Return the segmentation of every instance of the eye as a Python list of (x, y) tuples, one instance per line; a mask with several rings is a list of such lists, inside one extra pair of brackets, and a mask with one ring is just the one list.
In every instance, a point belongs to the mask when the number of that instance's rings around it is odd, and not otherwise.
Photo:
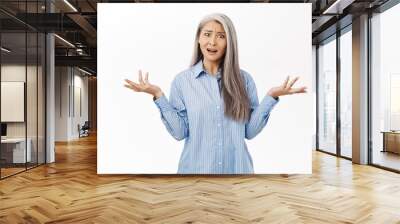
[(210, 33), (204, 33), (204, 36), (208, 36), (206, 37), (210, 36)]
[(225, 35), (221, 34), (217, 36), (220, 38), (223, 39), (225, 38)]

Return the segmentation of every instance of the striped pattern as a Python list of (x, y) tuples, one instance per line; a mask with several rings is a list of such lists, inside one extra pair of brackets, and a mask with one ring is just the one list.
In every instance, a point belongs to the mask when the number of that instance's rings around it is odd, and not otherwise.
[(232, 120), (224, 115), (224, 103), (220, 93), (221, 79), (221, 75), (220, 71), (215, 75), (210, 75), (204, 70), (202, 61), (199, 61), (196, 65), (178, 74), (172, 82), (169, 100), (164, 96), (157, 99), (155, 103), (159, 108), (162, 120), (168, 131), (176, 140), (186, 140), (179, 164), (178, 173), (183, 174), (231, 174), (254, 173), (252, 159), (248, 151), (245, 139), (252, 139), (264, 128), (267, 122), (271, 111), (278, 101), (267, 95), (266, 95), (259, 105), (256, 87), (253, 78), (246, 72), (241, 69), (241, 73), (246, 83), (246, 87), (251, 103), (251, 119), (246, 123), (240, 123)]

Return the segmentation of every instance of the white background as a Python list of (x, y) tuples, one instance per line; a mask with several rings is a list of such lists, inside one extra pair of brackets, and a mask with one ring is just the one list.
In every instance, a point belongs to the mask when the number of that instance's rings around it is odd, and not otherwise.
[[(184, 141), (177, 141), (169, 134), (161, 121), (160, 114), (150, 95), (143, 93), (137, 93), (123, 87), (125, 77), (137, 82), (138, 69), (148, 71), (150, 82), (159, 85), (168, 97), (170, 85), (176, 74), (188, 68), (192, 54), (196, 28), (203, 17), (211, 13), (217, 12), (226, 14), (234, 23), (238, 37), (239, 57), (240, 67), (251, 74), (256, 83), (260, 102), (270, 87), (282, 84), (287, 75), (300, 76), (297, 86), (307, 85), (311, 92), (312, 81), (311, 72), (311, 4), (266, 4), (262, 3), (224, 4), (159, 4), (155, 3), (133, 4), (98, 4), (98, 164), (98, 174), (155, 174), (176, 173)], [(312, 105), (312, 93), (297, 95), (283, 96), (272, 112), (268, 124), (260, 134), (251, 140), (246, 140), (251, 155), (253, 159), (255, 174), (274, 173), (311, 173), (313, 116)]]

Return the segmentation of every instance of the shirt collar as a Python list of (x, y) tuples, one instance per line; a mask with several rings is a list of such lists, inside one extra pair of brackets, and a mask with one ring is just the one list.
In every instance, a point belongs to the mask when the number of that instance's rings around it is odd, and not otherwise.
[[(195, 78), (198, 78), (201, 74), (205, 74), (206, 72), (203, 66), (203, 64), (202, 60), (198, 60), (200, 61), (198, 62), (194, 65), (192, 69), (193, 69), (193, 73)], [(219, 68), (217, 73), (216, 75), (217, 79), (220, 79), (221, 77), (221, 68)]]

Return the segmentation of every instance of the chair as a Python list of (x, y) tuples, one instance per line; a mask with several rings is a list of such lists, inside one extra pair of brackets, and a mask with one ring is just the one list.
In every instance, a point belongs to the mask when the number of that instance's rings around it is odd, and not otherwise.
[(78, 125), (79, 134), (79, 138), (82, 137), (86, 137), (90, 134), (88, 133), (90, 128), (89, 121), (85, 121), (84, 125), (81, 128), (79, 124)]

